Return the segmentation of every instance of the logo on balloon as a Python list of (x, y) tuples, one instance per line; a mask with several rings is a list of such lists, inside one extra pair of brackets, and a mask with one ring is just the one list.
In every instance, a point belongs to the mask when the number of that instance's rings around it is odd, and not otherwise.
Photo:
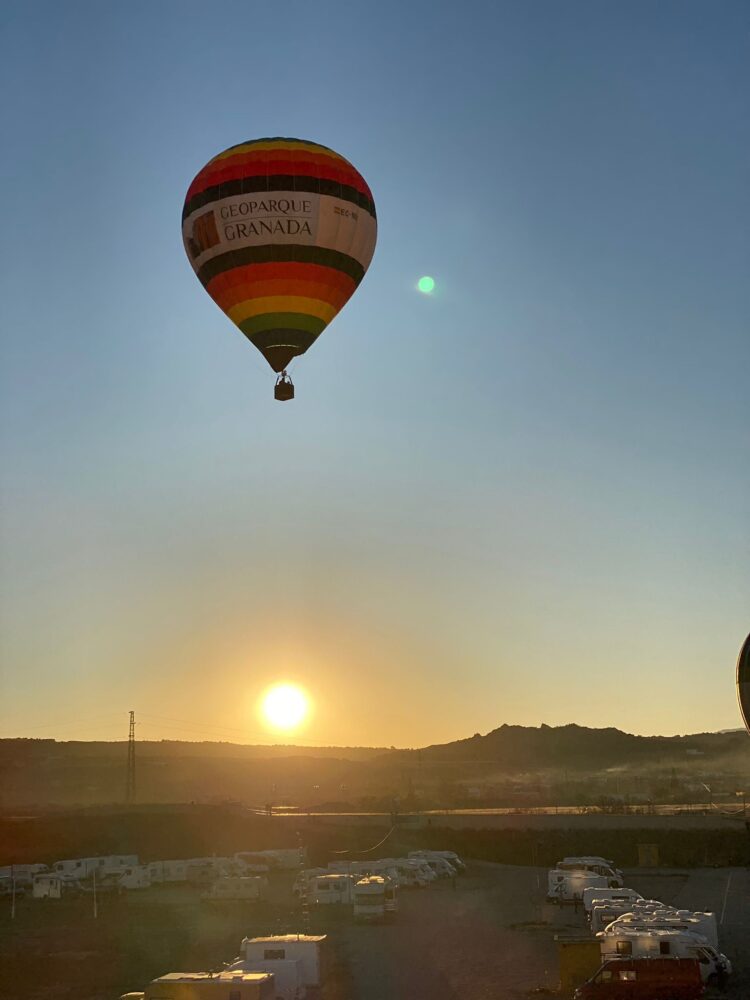
[(210, 210), (194, 220), (192, 234), (187, 241), (192, 260), (220, 242), (214, 211)]

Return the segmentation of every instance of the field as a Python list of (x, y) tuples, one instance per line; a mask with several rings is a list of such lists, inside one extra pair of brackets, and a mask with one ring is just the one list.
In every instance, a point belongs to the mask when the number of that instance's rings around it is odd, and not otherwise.
[[(333, 909), (321, 908), (311, 914), (311, 930), (329, 934), (328, 976), (324, 1000), (483, 1000), (526, 997), (533, 991), (557, 992), (558, 970), (554, 933), (583, 931), (582, 914), (545, 903), (546, 869), (473, 862), (466, 877), (401, 894), (399, 911), (391, 924), (358, 926)], [(201, 901), (198, 889), (159, 887), (142, 892), (101, 898), (96, 921), (91, 898), (57, 901), (19, 900), (15, 922), (5, 899), (0, 912), (0, 998), (15, 1000), (114, 1000), (123, 992), (142, 988), (149, 979), (167, 971), (219, 968), (238, 954), (242, 936), (302, 929), (291, 898), (291, 875), (274, 877), (269, 902), (215, 906)], [(720, 919), (720, 942), (736, 969), (727, 997), (750, 996), (750, 881), (746, 868), (630, 872), (626, 881), (644, 894), (692, 908), (712, 908)]]

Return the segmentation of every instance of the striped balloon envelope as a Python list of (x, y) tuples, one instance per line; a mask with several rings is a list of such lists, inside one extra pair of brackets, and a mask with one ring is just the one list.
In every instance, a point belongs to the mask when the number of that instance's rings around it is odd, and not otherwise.
[(750, 732), (750, 633), (744, 643), (738, 658), (736, 679), (739, 704), (746, 729)]
[(188, 189), (182, 216), (183, 240), (190, 263), (209, 295), (265, 357), (275, 372), (282, 372), (293, 358), (304, 353), (347, 302), (364, 276), (374, 253), (377, 227), (373, 196), (362, 175), (343, 157), (325, 146), (293, 138), (266, 138), (244, 142), (219, 153), (200, 170)]

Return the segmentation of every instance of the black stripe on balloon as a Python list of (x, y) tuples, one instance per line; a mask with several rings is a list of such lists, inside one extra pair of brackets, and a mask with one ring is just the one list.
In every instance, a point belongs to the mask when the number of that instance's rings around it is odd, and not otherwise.
[(224, 151), (226, 153), (244, 146), (249, 146), (268, 143), (302, 144), (309, 147), (314, 147), (310, 150), (313, 152), (317, 149), (323, 150), (343, 159), (340, 155), (330, 148), (319, 143), (308, 140), (290, 137), (283, 137), (277, 136), (254, 139), (235, 144)]
[(287, 262), (319, 264), (347, 273), (358, 285), (364, 275), (364, 269), (358, 261), (348, 255), (330, 249), (306, 245), (278, 244), (238, 248), (217, 256), (205, 262), (197, 271), (197, 276), (204, 286), (217, 275), (234, 268), (251, 264)]
[(245, 335), (258, 349), (263, 350), (274, 347), (293, 347), (298, 354), (304, 353), (317, 338), (319, 334), (301, 330), (284, 328), (286, 329), (271, 329), (249, 333), (242, 331)]
[(277, 191), (315, 193), (332, 196), (352, 203), (363, 209), (376, 218), (374, 202), (364, 194), (353, 187), (331, 180), (309, 176), (291, 175), (255, 175), (214, 185), (196, 194), (185, 203), (182, 215), (182, 221), (193, 212), (215, 201), (238, 195)]

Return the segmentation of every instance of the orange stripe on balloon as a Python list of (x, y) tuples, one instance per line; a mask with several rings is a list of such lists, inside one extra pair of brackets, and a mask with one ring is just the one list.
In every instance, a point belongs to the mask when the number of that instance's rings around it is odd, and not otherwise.
[(227, 313), (229, 317), (236, 325), (249, 318), (272, 313), (296, 313), (317, 318), (328, 324), (339, 311), (328, 303), (316, 299), (290, 295), (255, 298), (251, 298), (232, 307)]
[(241, 284), (216, 292), (212, 290), (210, 294), (219, 307), (226, 312), (239, 303), (255, 298), (266, 297), (280, 297), (289, 296), (314, 299), (327, 303), (339, 311), (346, 303), (351, 296), (351, 291), (343, 292), (328, 285), (315, 282), (290, 282), (286, 280), (272, 280), (263, 282), (256, 282)]
[(237, 267), (219, 274), (210, 280), (206, 287), (210, 295), (219, 294), (225, 289), (256, 282), (275, 280), (284, 280), (290, 282), (313, 282), (329, 286), (350, 296), (358, 285), (350, 275), (330, 267), (308, 263), (284, 262), (271, 262), (259, 264), (251, 264)]

